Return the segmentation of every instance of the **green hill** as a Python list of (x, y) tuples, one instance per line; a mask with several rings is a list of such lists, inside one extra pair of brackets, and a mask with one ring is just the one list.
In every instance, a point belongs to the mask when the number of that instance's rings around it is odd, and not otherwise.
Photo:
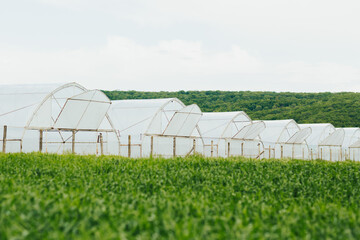
[(141, 99), (160, 98), (177, 97), (186, 104), (197, 103), (204, 112), (221, 111), (244, 111), (253, 119), (269, 120), (278, 119), (293, 119), (300, 123), (331, 123), (337, 127), (360, 127), (360, 93), (343, 92), (341, 93), (294, 93), (286, 92), (282, 93), (270, 92), (257, 92), (243, 91), (239, 92), (231, 91), (189, 91), (167, 92), (149, 92), (127, 91), (104, 91), (111, 100), (126, 99)]

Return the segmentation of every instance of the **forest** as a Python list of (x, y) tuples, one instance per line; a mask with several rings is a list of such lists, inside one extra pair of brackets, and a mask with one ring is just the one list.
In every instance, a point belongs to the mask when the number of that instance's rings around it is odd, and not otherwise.
[(159, 92), (123, 91), (103, 91), (111, 100), (130, 99), (170, 98), (174, 97), (178, 98), (187, 105), (195, 103), (199, 105), (203, 112), (240, 111), (244, 111), (254, 120), (266, 120), (293, 119), (299, 123), (331, 123), (336, 127), (360, 127), (360, 93), (345, 92), (335, 93), (326, 92), (322, 93), (263, 92), (243, 91), (187, 91), (167, 92), (163, 91)]

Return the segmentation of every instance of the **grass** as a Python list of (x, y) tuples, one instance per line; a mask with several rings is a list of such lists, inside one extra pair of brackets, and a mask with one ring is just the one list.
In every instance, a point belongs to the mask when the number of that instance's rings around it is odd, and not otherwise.
[(335, 163), (320, 161), (253, 160), (237, 158), (223, 159), (206, 159), (198, 156), (186, 158), (166, 159), (129, 159), (112, 156), (105, 157), (43, 154), (0, 154), (0, 239), (296, 239), (360, 239), (360, 164), (352, 162), (343, 162)]

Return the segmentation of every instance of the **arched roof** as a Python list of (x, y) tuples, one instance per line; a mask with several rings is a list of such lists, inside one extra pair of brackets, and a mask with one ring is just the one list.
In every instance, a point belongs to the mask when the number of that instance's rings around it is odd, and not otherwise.
[(319, 146), (342, 146), (345, 137), (345, 133), (344, 129), (336, 129), (334, 132), (319, 143)]
[[(30, 126), (34, 118), (36, 118), (36, 114), (48, 112), (51, 110), (60, 112), (61, 108), (67, 99), (68, 98), (86, 91), (86, 89), (77, 83), (70, 83), (66, 84), (51, 84), (17, 85), (5, 85), (0, 87), (0, 125), (7, 125), (11, 127), (26, 127)], [(37, 122), (38, 124), (42, 124), (42, 126), (50, 127), (52, 122), (52, 116), (48, 115)]]
[(343, 128), (343, 129), (345, 133), (344, 140), (342, 146), (343, 148), (347, 148), (359, 140), (360, 140), (360, 128)]
[[(138, 134), (161, 135), (167, 134), (168, 135), (180, 134), (181, 136), (189, 134), (190, 125), (193, 126), (195, 120), (197, 124), (197, 115), (201, 114), (200, 108), (196, 105), (191, 105), (187, 107), (177, 98), (168, 98), (164, 99), (152, 99), (130, 100), (119, 100), (113, 101), (109, 113), (110, 118), (113, 120), (114, 127), (118, 130), (121, 136), (134, 135)], [(170, 121), (178, 124), (173, 124), (169, 125)]]
[(259, 131), (263, 130), (263, 123), (254, 124), (250, 118), (246, 113), (242, 111), (236, 112), (212, 112), (204, 113), (198, 124), (201, 134), (205, 141), (217, 140), (221, 138), (226, 138), (249, 139), (253, 139), (257, 137)]
[(265, 120), (263, 121), (266, 127), (260, 134), (261, 139), (265, 145), (274, 145), (278, 143), (287, 143), (293, 135), (299, 131), (300, 131), (300, 127), (298, 125), (294, 120), (290, 119), (288, 120)]
[(299, 124), (300, 128), (303, 129), (307, 128), (311, 128), (312, 131), (311, 134), (306, 140), (308, 144), (311, 148), (316, 149), (320, 142), (322, 141), (331, 134), (335, 131), (335, 127), (332, 124), (328, 123), (319, 123), (321, 124), (315, 123), (317, 124)]

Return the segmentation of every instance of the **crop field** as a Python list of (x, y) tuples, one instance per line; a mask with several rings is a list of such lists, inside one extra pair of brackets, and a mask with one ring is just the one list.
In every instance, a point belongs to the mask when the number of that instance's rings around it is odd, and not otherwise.
[(341, 162), (335, 163), (320, 161), (280, 160), (254, 160), (238, 158), (220, 159), (207, 159), (199, 156), (171, 159), (130, 159), (111, 156), (101, 157), (91, 156), (33, 154), (0, 154), (0, 239), (280, 239), (360, 239), (360, 164), (353, 162)]

